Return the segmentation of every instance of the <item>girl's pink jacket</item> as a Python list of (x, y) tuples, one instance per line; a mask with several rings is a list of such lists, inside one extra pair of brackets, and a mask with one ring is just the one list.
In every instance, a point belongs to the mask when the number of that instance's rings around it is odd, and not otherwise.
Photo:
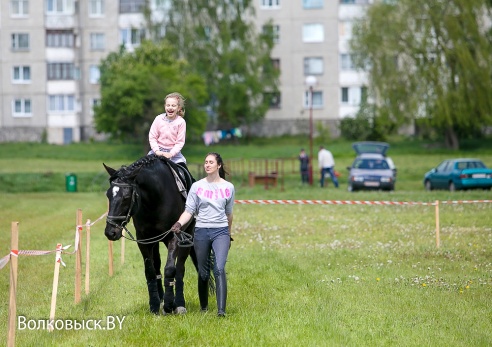
[(149, 142), (151, 149), (155, 152), (159, 150), (159, 148), (167, 149), (172, 156), (174, 156), (180, 152), (185, 144), (186, 130), (186, 122), (182, 116), (178, 116), (172, 121), (167, 120), (165, 113), (156, 116), (152, 124), (149, 133)]

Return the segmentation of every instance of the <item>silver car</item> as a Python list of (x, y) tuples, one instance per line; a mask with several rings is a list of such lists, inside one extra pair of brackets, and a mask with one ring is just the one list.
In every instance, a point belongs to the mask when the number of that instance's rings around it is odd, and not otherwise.
[(357, 142), (352, 145), (357, 155), (352, 165), (346, 168), (349, 170), (348, 191), (367, 190), (380, 190), (393, 191), (395, 188), (396, 176), (397, 170), (391, 158), (385, 155), (389, 147), (389, 143), (381, 142), (366, 141), (364, 142)]

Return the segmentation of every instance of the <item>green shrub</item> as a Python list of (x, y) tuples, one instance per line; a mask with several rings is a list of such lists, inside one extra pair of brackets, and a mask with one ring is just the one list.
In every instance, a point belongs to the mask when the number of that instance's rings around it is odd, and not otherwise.
[(362, 114), (358, 114), (355, 118), (348, 117), (344, 118), (340, 121), (340, 128), (341, 134), (344, 139), (352, 141), (367, 140), (372, 132), (372, 126), (370, 120), (367, 116)]

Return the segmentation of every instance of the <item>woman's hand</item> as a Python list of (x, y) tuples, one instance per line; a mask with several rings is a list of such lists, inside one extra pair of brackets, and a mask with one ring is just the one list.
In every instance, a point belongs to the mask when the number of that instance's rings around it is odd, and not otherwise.
[(181, 230), (182, 225), (178, 222), (176, 222), (171, 228), (170, 230), (175, 233), (178, 234), (182, 231)]

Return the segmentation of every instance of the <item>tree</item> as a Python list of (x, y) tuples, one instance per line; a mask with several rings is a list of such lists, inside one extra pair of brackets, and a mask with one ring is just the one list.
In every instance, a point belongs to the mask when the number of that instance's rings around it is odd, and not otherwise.
[(111, 134), (114, 138), (123, 139), (140, 139), (146, 144), (149, 127), (157, 115), (164, 112), (164, 96), (177, 90), (187, 98), (185, 118), (187, 122), (187, 137), (199, 137), (205, 129), (206, 120), (207, 116), (203, 106), (208, 97), (204, 79), (194, 73), (186, 61), (178, 59), (172, 46), (164, 42), (157, 44), (145, 41), (132, 53), (126, 52), (122, 47), (119, 52), (110, 53), (101, 63), (100, 67), (101, 103), (95, 107), (94, 121), (98, 131)]
[(263, 34), (258, 34), (251, 20), (255, 14), (251, 0), (234, 1), (228, 0), (172, 0), (166, 24), (166, 38), (175, 45), (183, 58), (190, 62), (191, 66), (206, 79), (210, 95), (209, 106), (213, 114), (217, 116), (217, 125), (223, 127), (234, 127), (255, 122), (262, 119), (265, 115), (272, 99), (278, 92), (278, 80), (279, 72), (272, 63), (270, 56), (273, 45), (272, 30), (266, 30)]
[(376, 101), (379, 124), (392, 124), (397, 126), (410, 123), (416, 119), (423, 119), (432, 127), (444, 135), (446, 144), (453, 149), (459, 149), (459, 139), (481, 132), (484, 126), (492, 125), (492, 48), (489, 27), (491, 4), (489, 0), (400, 0), (380, 2), (370, 7), (365, 15), (354, 27), (351, 48), (356, 66), (369, 72), (370, 88), (371, 94)]

